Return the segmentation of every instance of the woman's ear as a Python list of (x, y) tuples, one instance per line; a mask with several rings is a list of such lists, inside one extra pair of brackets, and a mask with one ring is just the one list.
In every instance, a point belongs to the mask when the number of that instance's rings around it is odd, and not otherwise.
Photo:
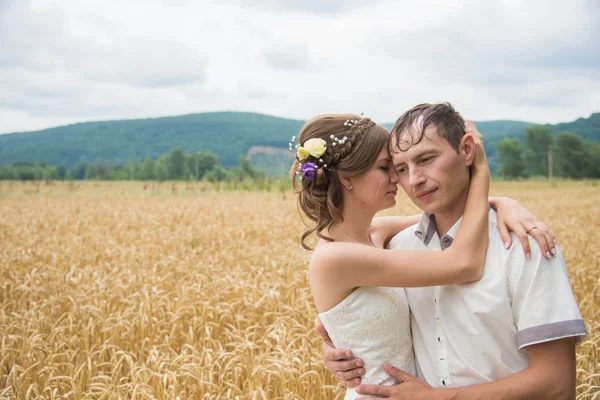
[(347, 190), (352, 190), (353, 188), (351, 181), (351, 180), (352, 179), (343, 177), (340, 175), (338, 175), (338, 178), (340, 182), (344, 187)]
[(471, 166), (474, 160), (476, 151), (476, 146), (473, 137), (469, 134), (465, 134), (462, 138), (459, 146), (460, 152), (459, 150), (460, 155), (464, 157), (467, 166)]

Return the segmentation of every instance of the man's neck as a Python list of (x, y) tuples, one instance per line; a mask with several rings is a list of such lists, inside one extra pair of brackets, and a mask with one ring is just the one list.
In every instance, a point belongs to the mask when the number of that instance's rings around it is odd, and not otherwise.
[(446, 209), (442, 211), (435, 213), (435, 223), (437, 232), (440, 238), (447, 234), (448, 232), (464, 214), (465, 210), (468, 191), (465, 191), (455, 202)]
[(464, 207), (463, 210), (443, 212), (437, 213), (434, 214), (435, 218), (435, 224), (437, 232), (440, 238), (447, 234), (450, 230), (463, 215), (464, 213)]

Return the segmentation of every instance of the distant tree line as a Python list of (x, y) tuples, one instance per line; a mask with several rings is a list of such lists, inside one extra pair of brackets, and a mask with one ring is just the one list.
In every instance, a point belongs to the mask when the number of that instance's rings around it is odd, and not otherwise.
[[(62, 166), (50, 165), (42, 161), (37, 163), (23, 162), (16, 162), (8, 166), (0, 167), (0, 180), (150, 180), (155, 181), (178, 180), (205, 180), (211, 182), (251, 180), (261, 180), (265, 178), (265, 174), (251, 166), (250, 161), (243, 156), (239, 156), (239, 165), (227, 169), (222, 166), (214, 153), (205, 150), (187, 155), (181, 147), (176, 147), (156, 160), (148, 157), (144, 160), (131, 162), (116, 166), (112, 166), (105, 163), (83, 163), (69, 170)], [(529, 126), (525, 132), (525, 146), (516, 138), (506, 138), (497, 143), (496, 149), (497, 157), (500, 164), (497, 175), (508, 179), (523, 178), (539, 176), (576, 179), (591, 178), (600, 178), (600, 144), (569, 132), (562, 132), (555, 136), (548, 126)]]
[(525, 130), (525, 146), (517, 139), (511, 138), (504, 139), (497, 144), (497, 156), (501, 165), (496, 175), (511, 179), (538, 176), (578, 179), (589, 178), (600, 178), (600, 144), (589, 140), (585, 140), (579, 135), (568, 132), (562, 132), (554, 137), (550, 128), (544, 126), (531, 126)]
[(227, 169), (221, 166), (217, 156), (211, 152), (206, 150), (187, 155), (181, 147), (175, 147), (168, 153), (155, 160), (148, 157), (144, 160), (126, 163), (118, 166), (110, 166), (104, 163), (83, 163), (70, 170), (66, 170), (63, 166), (55, 166), (49, 165), (44, 162), (33, 163), (25, 162), (16, 162), (11, 165), (0, 168), (0, 180), (150, 180), (154, 181), (177, 180), (206, 180), (212, 182), (249, 179), (254, 180), (264, 179), (264, 173), (253, 168), (248, 160), (244, 156), (239, 156), (239, 165)]

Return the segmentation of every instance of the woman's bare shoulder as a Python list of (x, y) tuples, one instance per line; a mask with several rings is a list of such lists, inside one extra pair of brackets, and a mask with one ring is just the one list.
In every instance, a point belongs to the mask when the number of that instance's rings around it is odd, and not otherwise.
[(320, 240), (315, 247), (312, 254), (311, 259), (311, 266), (317, 265), (318, 266), (329, 263), (336, 258), (340, 249), (339, 246), (340, 242), (329, 241), (325, 240)]
[(361, 244), (348, 242), (333, 242), (322, 240), (316, 246), (311, 257), (310, 266), (311, 268), (334, 270), (339, 267), (343, 267), (351, 258), (357, 256), (361, 252), (372, 248)]

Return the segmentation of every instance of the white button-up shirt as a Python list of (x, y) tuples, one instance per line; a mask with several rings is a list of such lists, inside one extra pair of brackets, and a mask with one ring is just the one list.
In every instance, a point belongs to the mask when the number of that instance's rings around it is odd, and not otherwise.
[[(486, 256), (483, 278), (477, 282), (465, 284), (406, 289), (411, 313), (411, 324), (418, 376), (435, 387), (454, 387), (485, 383), (497, 380), (527, 368), (526, 346), (567, 337), (576, 337), (580, 342), (587, 332), (571, 289), (563, 256), (557, 247), (557, 256), (547, 259), (541, 254), (541, 249), (533, 242), (531, 246), (531, 257), (528, 261), (517, 239), (513, 234), (513, 246), (507, 251), (497, 228), (496, 212), (490, 209), (489, 218), (489, 244)], [(419, 223), (395, 236), (388, 247), (395, 249), (412, 249), (440, 251), (449, 247), (459, 228), (462, 217), (441, 240), (437, 234), (434, 216), (424, 215)]]

